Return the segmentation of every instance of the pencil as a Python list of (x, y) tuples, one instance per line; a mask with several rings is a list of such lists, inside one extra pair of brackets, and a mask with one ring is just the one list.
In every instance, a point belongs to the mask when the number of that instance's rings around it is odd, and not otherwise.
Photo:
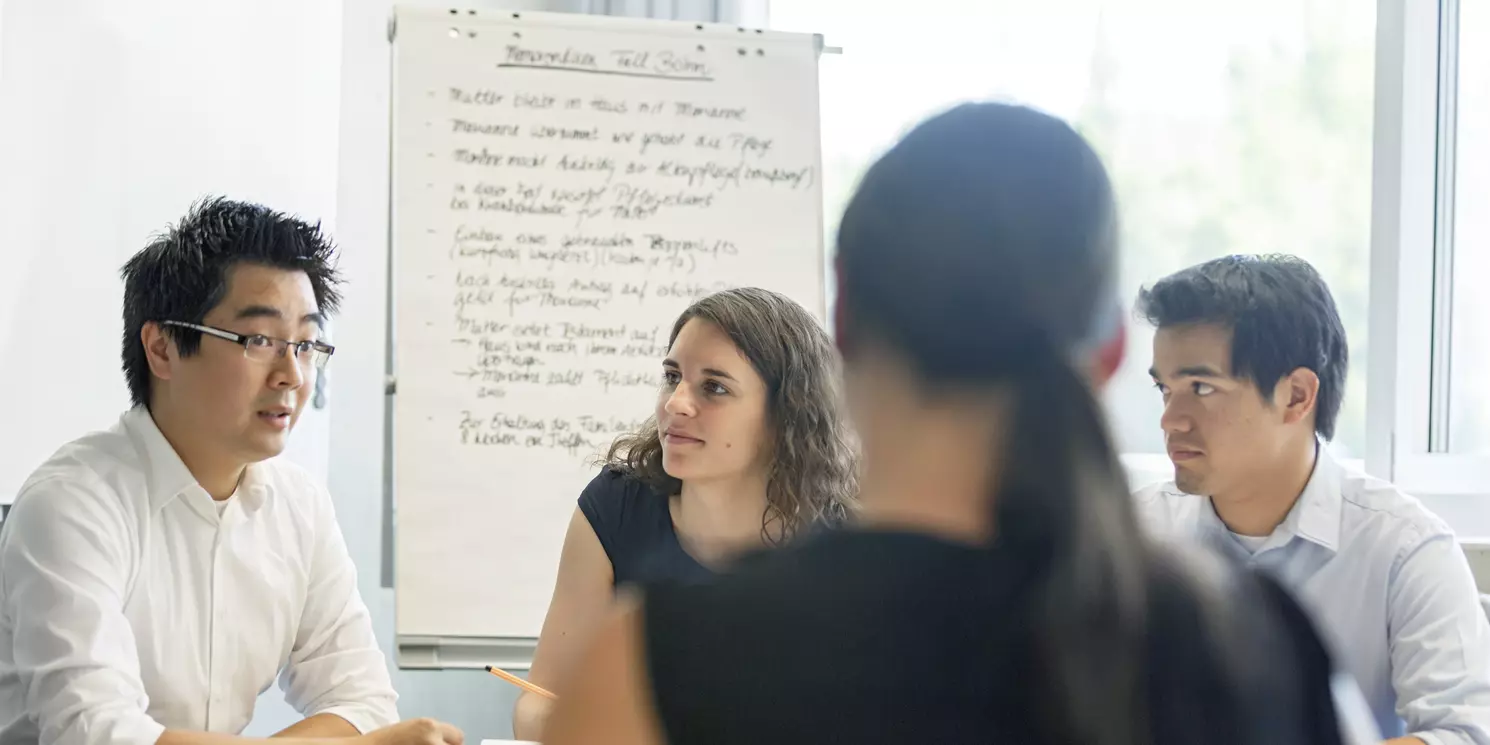
[(551, 699), (556, 700), (557, 696), (551, 692), (496, 667), (489, 665), (485, 669), (492, 674), (500, 678), (529, 692)]

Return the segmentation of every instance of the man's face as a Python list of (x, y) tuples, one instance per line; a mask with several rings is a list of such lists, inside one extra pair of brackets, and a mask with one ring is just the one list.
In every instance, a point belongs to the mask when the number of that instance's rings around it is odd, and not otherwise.
[[(247, 464), (273, 457), (284, 450), (288, 435), (308, 399), (317, 370), (306, 360), (298, 360), (292, 349), (279, 356), (280, 345), (271, 342), (272, 349), (259, 349), (265, 359), (249, 358), (243, 345), (203, 332), (198, 353), (182, 358), (172, 348), (167, 364), (169, 380), (156, 382), (167, 387), (163, 394), (175, 420), (184, 423), (185, 435), (218, 459)], [(319, 338), (322, 320), (309, 278), (304, 273), (241, 263), (228, 271), (225, 297), (203, 317), (202, 325), (242, 335), (256, 335), (295, 342)]]
[[(1166, 403), (1161, 420), (1177, 486), (1188, 493), (1210, 496), (1227, 493), (1270, 469), (1284, 448), (1286, 431), (1284, 417), (1287, 395), (1276, 390), (1262, 392), (1249, 380), (1233, 378), (1231, 359), (1232, 330), (1216, 325), (1201, 324), (1161, 328), (1155, 333), (1151, 374)], [(1284, 395), (1283, 405), (1278, 405), (1277, 395)]]

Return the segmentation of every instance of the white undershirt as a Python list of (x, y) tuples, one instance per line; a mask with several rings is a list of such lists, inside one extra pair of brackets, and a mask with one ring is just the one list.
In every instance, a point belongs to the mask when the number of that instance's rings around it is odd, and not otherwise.
[(1243, 547), (1250, 554), (1255, 554), (1268, 540), (1272, 536), (1247, 536), (1231, 532), (1231, 534)]

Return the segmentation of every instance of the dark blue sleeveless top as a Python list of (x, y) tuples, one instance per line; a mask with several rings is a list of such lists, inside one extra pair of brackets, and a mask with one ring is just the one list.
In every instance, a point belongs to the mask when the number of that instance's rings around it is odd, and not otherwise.
[(578, 500), (579, 507), (593, 529), (612, 564), (615, 586), (661, 581), (689, 583), (712, 578), (715, 574), (697, 561), (684, 550), (674, 529), (669, 509), (669, 496), (660, 493), (642, 482), (611, 467), (605, 467), (587, 486)]

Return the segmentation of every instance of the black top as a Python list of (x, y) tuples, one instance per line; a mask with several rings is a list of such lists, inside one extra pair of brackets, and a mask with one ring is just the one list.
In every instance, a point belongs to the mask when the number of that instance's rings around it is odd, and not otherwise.
[(593, 529), (612, 564), (615, 586), (656, 581), (692, 582), (712, 578), (713, 572), (699, 563), (683, 549), (676, 534), (669, 509), (669, 498), (636, 479), (607, 466), (587, 486), (578, 500), (579, 507)]
[[(1005, 551), (970, 548), (915, 534), (855, 531), (822, 534), (797, 545), (753, 557), (713, 583), (684, 587), (673, 584), (649, 586), (644, 611), (646, 655), (656, 704), (669, 745), (836, 743), (1006, 743), (1054, 745), (1057, 741), (1041, 731), (1034, 685), (1043, 671), (1031, 644), (1031, 571)], [(1339, 742), (1329, 690), (1329, 660), (1305, 619), (1276, 612), (1277, 604), (1293, 602), (1252, 575), (1238, 576), (1224, 592), (1238, 601), (1223, 610), (1229, 647), (1225, 662), (1202, 630), (1216, 626), (1177, 573), (1156, 568), (1152, 582), (1151, 642), (1147, 650), (1151, 726), (1155, 745), (1289, 745)]]

